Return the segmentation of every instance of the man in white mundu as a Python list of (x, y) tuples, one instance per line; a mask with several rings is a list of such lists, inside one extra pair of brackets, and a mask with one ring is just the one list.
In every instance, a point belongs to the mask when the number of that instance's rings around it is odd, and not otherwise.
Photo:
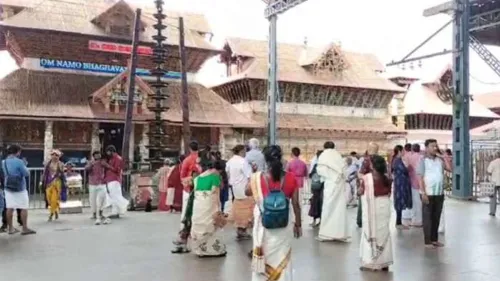
[(324, 180), (323, 209), (322, 207), (321, 223), (318, 238), (319, 241), (341, 241), (346, 242), (350, 237), (348, 233), (347, 222), (347, 202), (345, 192), (345, 179), (346, 163), (339, 152), (335, 148), (335, 144), (329, 141), (324, 144), (324, 150), (318, 159), (317, 172)]

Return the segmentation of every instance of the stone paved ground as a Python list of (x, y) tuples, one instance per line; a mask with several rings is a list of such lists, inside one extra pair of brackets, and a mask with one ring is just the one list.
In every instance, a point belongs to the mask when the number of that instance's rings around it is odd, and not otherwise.
[[(31, 213), (32, 226), (40, 232), (35, 236), (28, 237), (0, 235), (0, 280), (31, 281), (126, 281), (130, 280), (153, 281), (181, 281), (206, 280), (243, 281), (250, 280), (249, 261), (246, 254), (252, 245), (235, 243), (233, 229), (225, 229), (224, 234), (229, 253), (224, 259), (200, 259), (191, 254), (179, 256), (170, 254), (171, 241), (179, 225), (179, 216), (162, 213), (130, 213), (127, 217), (108, 226), (94, 226), (87, 215), (64, 215), (60, 221), (48, 224), (43, 210)], [(359, 230), (354, 227), (354, 209), (349, 211), (352, 223), (353, 239), (352, 244), (325, 244), (314, 241), (314, 231), (306, 226), (304, 238), (294, 241), (293, 248), (294, 280), (374, 281), (378, 280), (419, 281), (449, 280), (454, 281), (500, 281), (500, 218), (489, 218), (486, 204), (459, 202), (448, 200), (446, 207), (447, 232), (444, 239), (446, 247), (439, 250), (430, 250), (422, 248), (422, 234), (420, 228), (404, 232), (393, 231), (395, 262), (390, 273), (361, 273), (358, 269)]]

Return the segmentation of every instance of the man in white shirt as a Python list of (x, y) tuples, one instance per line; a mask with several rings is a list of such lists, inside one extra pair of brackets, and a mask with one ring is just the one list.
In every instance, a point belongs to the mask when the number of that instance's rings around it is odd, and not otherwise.
[(497, 196), (499, 196), (500, 184), (500, 152), (497, 152), (496, 157), (488, 166), (487, 171), (489, 178), (490, 182), (494, 184), (495, 188), (493, 193), (490, 197), (490, 216), (494, 216), (496, 215), (497, 203)]
[(233, 148), (233, 156), (226, 164), (226, 172), (228, 176), (228, 181), (233, 190), (234, 195), (234, 199), (231, 212), (231, 218), (237, 228), (237, 240), (243, 240), (250, 239), (251, 235), (247, 231), (253, 220), (253, 210), (255, 205), (254, 198), (246, 196), (245, 191), (250, 179), (252, 169), (248, 161), (244, 158), (246, 153), (245, 146), (241, 145), (238, 145)]

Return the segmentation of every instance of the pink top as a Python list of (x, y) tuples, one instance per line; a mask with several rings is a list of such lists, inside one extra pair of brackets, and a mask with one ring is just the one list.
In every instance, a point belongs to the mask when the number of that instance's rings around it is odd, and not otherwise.
[(302, 189), (304, 182), (304, 178), (308, 176), (308, 172), (307, 165), (303, 161), (298, 158), (293, 158), (288, 164), (287, 168), (287, 172), (292, 172), (295, 176), (296, 182), (298, 187)]
[(86, 168), (89, 172), (89, 184), (92, 185), (98, 185), (105, 184), (105, 169), (101, 162), (104, 160), (99, 160), (88, 164)]
[(418, 176), (416, 172), (416, 170), (423, 157), (424, 156), (419, 153), (413, 152), (411, 152), (408, 157), (408, 170), (410, 178), (412, 188), (415, 189), (419, 189)]

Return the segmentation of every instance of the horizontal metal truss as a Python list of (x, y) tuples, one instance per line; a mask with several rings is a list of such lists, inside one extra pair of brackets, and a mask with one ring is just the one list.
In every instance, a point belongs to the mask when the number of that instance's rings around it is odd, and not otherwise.
[(494, 9), (496, 10), (488, 11), (488, 12), (475, 15), (471, 16), (469, 21), (470, 31), (480, 31), (495, 27), (499, 25), (500, 25), (500, 9)]
[(276, 0), (268, 6), (265, 10), (265, 17), (268, 18), (272, 16), (277, 15), (286, 11), (298, 5), (307, 1), (308, 0)]

